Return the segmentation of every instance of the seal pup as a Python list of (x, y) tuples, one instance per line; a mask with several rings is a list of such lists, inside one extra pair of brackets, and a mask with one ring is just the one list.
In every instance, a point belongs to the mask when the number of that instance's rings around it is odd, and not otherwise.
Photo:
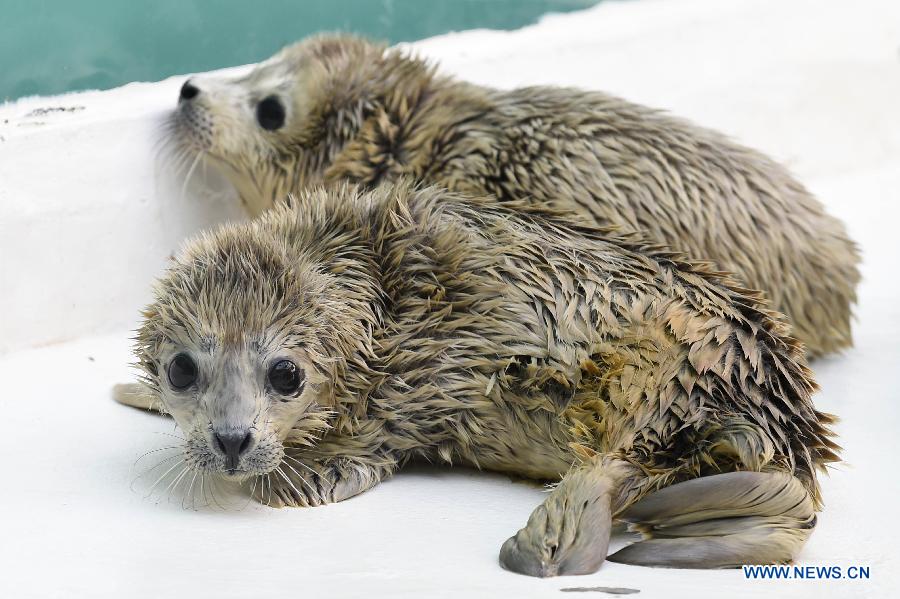
[(256, 497), (285, 505), (312, 506), (343, 500), (373, 487), (414, 456), (560, 482), (523, 528), (503, 545), (499, 560), (509, 570), (537, 576), (592, 573), (605, 561), (612, 518), (628, 521), (646, 537), (609, 558), (635, 564), (703, 568), (790, 561), (813, 529), (820, 501), (816, 470), (837, 459), (828, 415), (816, 411), (810, 398), (815, 386), (800, 347), (787, 335), (785, 322), (762, 306), (757, 293), (741, 289), (723, 275), (659, 249), (519, 204), (467, 198), (439, 188), (415, 188), (402, 182), (365, 192), (345, 185), (305, 192), (248, 223), (227, 225), (187, 243), (159, 282), (137, 335), (136, 354), (146, 390), (120, 389), (119, 399), (133, 405), (160, 404), (184, 431), (186, 463), (203, 474), (243, 481), (263, 477)]
[(765, 291), (774, 308), (786, 314), (812, 356), (851, 346), (851, 308), (856, 300), (859, 254), (844, 227), (779, 164), (712, 131), (600, 92), (542, 86), (500, 91), (453, 80), (408, 53), (349, 36), (322, 36), (290, 46), (239, 78), (192, 77), (184, 85), (171, 122), (171, 140), (184, 152), (203, 155), (232, 181), (252, 214), (303, 186), (348, 180), (369, 186), (402, 176), (477, 195), (492, 195), (503, 201), (520, 200), (572, 212), (575, 222), (590, 222), (644, 235), (651, 243), (662, 244), (736, 274), (743, 285)]

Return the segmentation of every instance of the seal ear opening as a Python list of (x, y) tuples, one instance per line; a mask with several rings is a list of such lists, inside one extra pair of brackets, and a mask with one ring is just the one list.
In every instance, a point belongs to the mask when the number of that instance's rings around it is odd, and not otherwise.
[(132, 407), (155, 412), (161, 414), (166, 414), (164, 407), (158, 397), (145, 385), (138, 383), (131, 383), (127, 384), (118, 384), (113, 387), (112, 394), (114, 400), (121, 404)]

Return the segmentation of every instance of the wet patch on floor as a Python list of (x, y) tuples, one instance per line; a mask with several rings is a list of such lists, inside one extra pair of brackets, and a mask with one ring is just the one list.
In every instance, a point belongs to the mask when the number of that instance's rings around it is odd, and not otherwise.
[(24, 118), (29, 118), (43, 116), (54, 113), (72, 113), (84, 110), (86, 106), (61, 106), (41, 107), (33, 110), (24, 115)]
[(627, 595), (639, 593), (640, 589), (635, 589), (623, 587), (606, 587), (599, 586), (595, 587), (569, 587), (560, 589), (561, 592), (577, 593), (586, 592), (597, 592), (612, 595)]

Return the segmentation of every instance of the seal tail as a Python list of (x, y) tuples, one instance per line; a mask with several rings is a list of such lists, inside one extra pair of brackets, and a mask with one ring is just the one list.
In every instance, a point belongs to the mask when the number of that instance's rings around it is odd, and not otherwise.
[(816, 519), (814, 503), (806, 487), (795, 477), (787, 473), (773, 472), (732, 472), (695, 479), (667, 487), (648, 496), (627, 509), (618, 518), (630, 523), (629, 529), (641, 532), (645, 539), (630, 545), (607, 557), (609, 561), (635, 565), (680, 568), (732, 568), (747, 564), (788, 563), (795, 557), (815, 527)]

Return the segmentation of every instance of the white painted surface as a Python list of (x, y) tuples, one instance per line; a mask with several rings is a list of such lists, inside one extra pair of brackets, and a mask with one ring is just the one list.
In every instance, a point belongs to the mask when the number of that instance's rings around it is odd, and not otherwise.
[[(896, 375), (900, 360), (900, 286), (897, 281), (900, 168), (900, 3), (895, 0), (831, 1), (643, 0), (605, 4), (581, 13), (546, 18), (538, 26), (514, 32), (466, 32), (419, 42), (414, 46), (465, 78), (492, 85), (559, 84), (602, 89), (674, 112), (726, 132), (785, 161), (849, 228), (865, 252), (855, 350), (814, 364), (822, 390), (816, 398), (820, 408), (841, 415), (839, 430), (846, 460), (823, 482), (827, 507), (800, 560), (803, 565), (870, 565), (870, 581), (747, 581), (739, 571), (701, 572), (636, 568), (610, 563), (589, 577), (534, 580), (502, 571), (495, 560), (500, 543), (524, 523), (542, 491), (492, 474), (417, 468), (347, 503), (310, 510), (272, 510), (251, 503), (244, 511), (189, 510), (174, 501), (143, 499), (146, 485), (130, 490), (133, 463), (143, 452), (170, 444), (171, 422), (113, 404), (108, 397), (111, 384), (129, 379), (128, 332), (166, 258), (185, 235), (219, 220), (241, 217), (236, 201), (226, 190), (199, 195), (153, 172), (156, 123), (173, 104), (182, 78), (53, 98), (33, 98), (0, 107), (0, 353), (0, 423), (0, 456), (5, 457), (0, 509), (0, 597), (236, 597), (276, 595), (290, 597), (564, 597), (560, 588), (605, 586), (641, 589), (640, 597), (766, 596), (877, 597), (898, 595), (896, 446), (900, 420)], [(76, 106), (82, 110), (27, 116), (35, 108)], [(160, 452), (138, 463), (151, 465)], [(612, 550), (627, 542), (620, 534)]]

